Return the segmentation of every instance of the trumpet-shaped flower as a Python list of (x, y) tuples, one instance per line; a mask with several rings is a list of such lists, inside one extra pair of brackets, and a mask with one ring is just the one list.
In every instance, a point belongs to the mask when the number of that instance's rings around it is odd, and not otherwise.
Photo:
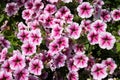
[(107, 58), (107, 60), (103, 60), (102, 63), (103, 64), (106, 66), (107, 66), (108, 70), (110, 74), (113, 74), (114, 71), (117, 67), (117, 65), (116, 65), (114, 60), (111, 58)]
[(113, 48), (114, 44), (116, 41), (115, 37), (110, 33), (108, 32), (104, 32), (99, 35), (99, 39), (98, 43), (99, 41), (99, 46), (104, 49), (105, 49), (105, 48), (109, 50)]
[(88, 57), (84, 54), (77, 54), (73, 57), (74, 63), (75, 66), (76, 64), (78, 68), (83, 68), (87, 67), (88, 63), (87, 65), (88, 61)]
[(72, 23), (73, 24), (69, 25), (68, 26), (66, 29), (68, 33), (69, 37), (76, 39), (78, 39), (80, 36), (81, 30), (82, 30), (78, 23), (74, 23), (76, 22)]
[(78, 15), (82, 18), (90, 18), (91, 17), (93, 12), (93, 8), (90, 4), (89, 2), (84, 2), (78, 6), (77, 9)]
[(91, 73), (93, 77), (93, 79), (98, 80), (102, 80), (103, 78), (107, 77), (108, 74), (107, 74), (106, 70), (106, 66), (105, 65), (96, 63), (96, 65), (95, 63), (91, 69)]
[(32, 60), (29, 64), (29, 69), (30, 73), (37, 75), (41, 75), (41, 72), (43, 68), (43, 64), (41, 60), (35, 59), (36, 60)]

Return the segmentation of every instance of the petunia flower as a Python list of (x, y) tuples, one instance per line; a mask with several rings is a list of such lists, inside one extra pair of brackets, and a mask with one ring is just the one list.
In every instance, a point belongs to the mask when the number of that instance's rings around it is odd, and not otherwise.
[(78, 76), (79, 77), (77, 72), (76, 71), (72, 71), (68, 73), (67, 78), (69, 80), (78, 80)]
[(105, 9), (104, 8), (101, 12), (101, 17), (100, 15), (101, 20), (103, 20), (105, 22), (109, 22), (111, 20), (111, 16), (109, 11)]
[(111, 16), (114, 21), (116, 21), (120, 20), (120, 10), (114, 9), (116, 10), (111, 11)]
[(82, 18), (90, 18), (92, 15), (93, 11), (94, 11), (92, 6), (91, 6), (89, 2), (84, 2), (78, 6), (77, 9), (78, 15)]
[(30, 33), (30, 40), (33, 44), (37, 45), (41, 45), (39, 44), (43, 41), (42, 40), (40, 29), (35, 29), (37, 30), (32, 30)]
[(36, 45), (31, 42), (27, 41), (29, 42), (24, 43), (21, 47), (23, 55), (29, 55), (29, 56), (35, 53), (36, 53)]
[(55, 39), (56, 44), (58, 44), (59, 48), (59, 49), (63, 50), (61, 49), (65, 49), (64, 48), (69, 46), (68, 38), (66, 37), (60, 37)]
[(91, 45), (93, 45), (98, 44), (99, 36), (100, 35), (96, 32), (94, 31), (92, 31), (88, 33), (87, 37)]
[(63, 17), (67, 14), (70, 14), (70, 12), (69, 8), (65, 7), (67, 6), (63, 6), (56, 12), (55, 16), (57, 16), (55, 17), (61, 19)]
[(27, 1), (24, 6), (26, 9), (32, 9), (33, 7), (33, 3), (34, 5), (33, 0), (29, 1)]
[(40, 25), (38, 21), (36, 20), (32, 21), (27, 23), (29, 28), (32, 30), (38, 29)]
[(93, 77), (93, 79), (97, 80), (101, 80), (105, 78), (106, 76), (107, 78), (107, 74), (108, 75), (106, 71), (106, 67), (102, 64), (96, 63), (96, 65), (95, 63), (91, 69), (91, 74)]
[(5, 62), (3, 61), (7, 58), (7, 54), (8, 50), (9, 49), (5, 48), (1, 50), (3, 51), (0, 52), (0, 62)]
[(29, 72), (35, 75), (41, 75), (42, 70), (43, 68), (43, 64), (41, 60), (35, 59), (36, 60), (32, 60), (29, 64), (29, 69), (28, 67)]
[(12, 75), (12, 74), (5, 71), (0, 71), (0, 80), (13, 80)]
[(99, 41), (99, 46), (103, 49), (107, 49), (108, 50), (112, 49), (116, 41), (115, 37), (110, 33), (108, 32), (104, 32), (99, 35), (99, 39), (98, 43)]
[(29, 20), (30, 20), (33, 13), (33, 11), (28, 9), (24, 10), (22, 12), (22, 17), (23, 19), (28, 21)]
[(75, 44), (73, 47), (73, 49), (76, 55), (77, 54), (84, 54), (85, 53), (85, 49), (83, 45), (82, 44), (78, 45), (80, 44)]
[(20, 33), (17, 34), (17, 38), (21, 40), (21, 42), (25, 42), (29, 40), (29, 31), (26, 30), (22, 30), (18, 32)]
[(24, 30), (26, 30), (28, 28), (23, 22), (19, 22), (21, 23), (18, 23), (18, 29), (19, 31)]
[(74, 63), (75, 66), (76, 64), (78, 68), (83, 68), (87, 67), (88, 63), (87, 65), (88, 61), (88, 57), (84, 54), (77, 54), (73, 57)]
[(103, 63), (106, 67), (107, 65), (108, 70), (110, 74), (113, 74), (114, 70), (118, 67), (117, 66), (115, 62), (112, 58), (107, 58), (107, 59), (102, 61), (102, 65)]
[(19, 69), (15, 70), (14, 74), (15, 80), (28, 80), (28, 77), (29, 73), (27, 69)]
[(78, 71), (80, 69), (76, 66), (78, 65), (74, 65), (74, 60), (72, 58), (68, 60), (67, 65), (69, 71)]
[(26, 65), (25, 60), (25, 56), (23, 56), (18, 50), (13, 52), (15, 54), (13, 56), (9, 58), (10, 67), (12, 70), (23, 69)]
[(49, 51), (53, 53), (56, 53), (60, 51), (59, 49), (59, 45), (55, 42), (54, 41), (50, 43), (48, 49), (49, 47)]
[(92, 30), (97, 32), (98, 33), (105, 32), (107, 27), (107, 24), (104, 22), (100, 20), (97, 20), (91, 24), (91, 26)]
[(1, 70), (8, 72), (12, 72), (12, 69), (10, 67), (10, 62), (7, 60), (5, 60), (3, 64), (1, 66)]
[(45, 14), (46, 13), (53, 14), (55, 13), (57, 9), (55, 5), (51, 4), (47, 4), (45, 8), (44, 9)]
[(17, 7), (17, 3), (11, 2), (12, 3), (7, 3), (5, 10), (6, 13), (7, 11), (7, 15), (10, 16), (15, 15), (17, 12), (19, 8)]
[(82, 30), (78, 23), (74, 22), (70, 25), (68, 25), (66, 29), (70, 38), (78, 39), (80, 36), (81, 30)]
[(35, 0), (34, 4), (33, 5), (32, 9), (37, 12), (43, 9), (44, 7), (44, 3), (39, 1), (40, 0)]
[(51, 37), (55, 38), (59, 38), (61, 36), (63, 29), (60, 25), (57, 24), (53, 26), (55, 27), (52, 28), (51, 34)]
[(82, 27), (82, 31), (86, 32), (87, 31), (91, 31), (91, 20), (82, 20), (80, 26)]
[(58, 68), (63, 67), (65, 64), (66, 56), (63, 54), (59, 53), (55, 55), (53, 61), (53, 62), (57, 69)]
[(64, 20), (69, 24), (70, 24), (74, 21), (72, 21), (74, 16), (75, 15), (73, 15), (69, 13), (70, 14), (66, 14), (63, 18), (63, 20)]

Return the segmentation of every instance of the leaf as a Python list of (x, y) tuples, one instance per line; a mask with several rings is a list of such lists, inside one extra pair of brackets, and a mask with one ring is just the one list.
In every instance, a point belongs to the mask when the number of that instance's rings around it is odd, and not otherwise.
[(4, 14), (0, 15), (0, 22), (2, 22), (4, 18)]
[(120, 52), (120, 43), (116, 43), (116, 46), (117, 52)]

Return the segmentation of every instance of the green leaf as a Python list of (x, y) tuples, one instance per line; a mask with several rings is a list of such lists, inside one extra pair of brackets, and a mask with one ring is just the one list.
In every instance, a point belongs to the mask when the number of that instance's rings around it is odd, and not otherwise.
[(120, 52), (120, 43), (116, 43), (116, 46), (117, 52)]
[(4, 14), (0, 15), (0, 22), (2, 22), (4, 18)]

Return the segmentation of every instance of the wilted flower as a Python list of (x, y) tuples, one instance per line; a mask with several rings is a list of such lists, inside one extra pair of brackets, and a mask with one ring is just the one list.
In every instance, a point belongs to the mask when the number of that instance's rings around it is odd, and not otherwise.
[(6, 13), (7, 11), (7, 15), (10, 16), (15, 15), (17, 12), (19, 8), (17, 7), (17, 3), (11, 2), (13, 3), (7, 3), (5, 10)]

